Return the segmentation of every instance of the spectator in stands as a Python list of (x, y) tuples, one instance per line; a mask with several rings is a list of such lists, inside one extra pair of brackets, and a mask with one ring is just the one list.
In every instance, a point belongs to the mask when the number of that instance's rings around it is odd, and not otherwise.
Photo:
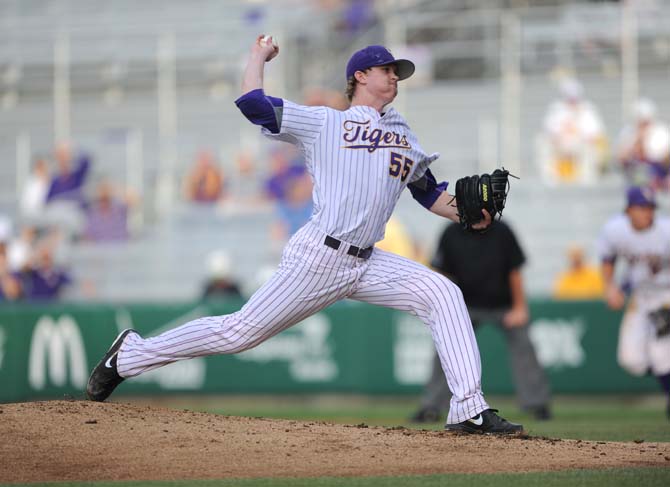
[(538, 160), (541, 166), (544, 181), (549, 184), (577, 182), (587, 184), (595, 183), (598, 172), (603, 169), (607, 146), (607, 140), (602, 120), (594, 105), (583, 97), (583, 89), (580, 83), (573, 79), (565, 79), (560, 86), (561, 99), (551, 104), (543, 122), (543, 132), (538, 141)]
[(224, 196), (224, 176), (217, 164), (214, 155), (209, 151), (202, 150), (198, 153), (193, 167), (185, 179), (184, 193), (187, 200), (196, 203), (215, 203)]
[(113, 186), (108, 180), (103, 180), (98, 183), (96, 190), (96, 195), (86, 211), (86, 224), (84, 235), (86, 239), (94, 242), (111, 241), (125, 241), (129, 238), (128, 225), (128, 212), (131, 199), (117, 196)]
[(20, 298), (21, 294), (21, 291), (19, 282), (10, 270), (7, 259), (6, 250), (6, 245), (4, 242), (0, 242), (0, 303), (8, 301), (14, 301)]
[(639, 186), (649, 186), (657, 190), (670, 190), (670, 127), (665, 123), (657, 119), (655, 104), (649, 99), (641, 98), (633, 106), (634, 122), (626, 126), (623, 130), (619, 140), (618, 159), (623, 168), (630, 185)]
[(78, 155), (75, 161), (70, 144), (61, 143), (56, 148), (55, 153), (58, 169), (57, 173), (52, 177), (46, 199), (47, 203), (51, 203), (57, 201), (69, 201), (74, 202), (83, 207), (85, 203), (83, 192), (83, 188), (90, 169), (90, 159), (87, 155), (83, 154)]
[(35, 222), (40, 225), (56, 226), (67, 232), (69, 236), (76, 237), (80, 236), (83, 230), (86, 203), (84, 188), (91, 166), (90, 158), (85, 154), (81, 153), (74, 158), (69, 144), (61, 144), (56, 147), (55, 156), (57, 163), (57, 171), (52, 176), (46, 198), (45, 212)]
[(7, 243), (11, 240), (13, 230), (12, 225), (12, 220), (8, 217), (0, 213), (0, 243)]
[(585, 260), (584, 251), (582, 247), (577, 245), (573, 245), (569, 247), (567, 254), (569, 265), (568, 269), (560, 273), (555, 280), (553, 292), (553, 298), (561, 300), (602, 299), (604, 291), (604, 284), (600, 269), (596, 266), (588, 264)]
[(300, 156), (293, 146), (285, 144), (280, 144), (272, 148), (270, 152), (270, 174), (264, 185), (264, 192), (267, 198), (273, 201), (285, 201), (287, 197), (289, 187), (291, 186), (293, 180), (302, 177), (306, 172), (305, 166)]
[(49, 191), (51, 183), (47, 159), (39, 155), (34, 161), (31, 174), (28, 177), (23, 188), (20, 200), (20, 211), (23, 217), (30, 219), (34, 219), (40, 217), (46, 203), (47, 195)]
[(21, 228), (18, 236), (10, 240), (7, 249), (7, 261), (11, 272), (19, 272), (29, 266), (34, 250), (38, 232), (36, 226), (26, 225)]
[[(482, 323), (496, 323), (505, 334), (518, 400), (521, 407), (539, 420), (549, 419), (551, 415), (549, 406), (550, 394), (549, 385), (529, 337), (529, 315), (522, 278), (521, 269), (525, 261), (525, 256), (516, 237), (511, 228), (501, 221), (496, 221), (484, 234), (468, 232), (458, 223), (449, 223), (440, 238), (432, 264), (435, 269), (450, 278), (461, 290), (475, 329)], [(425, 387), (420, 407), (410, 419), (415, 422), (435, 422), (440, 420), (442, 414), (448, 407), (451, 394), (441, 367), (439, 357), (435, 353), (431, 377)]]
[(294, 147), (286, 144), (279, 144), (272, 148), (270, 154), (270, 174), (264, 185), (265, 197), (275, 205), (276, 218), (271, 227), (270, 234), (273, 250), (280, 250), (288, 238), (306, 222), (311, 215), (313, 205), (311, 197), (312, 182), (301, 157)]
[(312, 194), (313, 187), (310, 175), (305, 171), (286, 180), (283, 191), (285, 192), (284, 197), (276, 201), (277, 218), (272, 232), (274, 240), (284, 243), (309, 220), (313, 209)]
[(233, 279), (231, 262), (228, 254), (224, 251), (218, 250), (210, 253), (207, 258), (207, 265), (209, 276), (203, 292), (203, 299), (234, 299), (242, 297), (239, 284)]
[(43, 243), (36, 249), (36, 254), (31, 266), (25, 270), (19, 273), (19, 279), (24, 298), (28, 300), (53, 300), (59, 298), (62, 294), (65, 287), (71, 284), (72, 280), (67, 271), (56, 266), (54, 262), (53, 250), (50, 244)]
[(374, 0), (345, 0), (338, 21), (336, 22), (335, 29), (339, 33), (343, 40), (348, 40), (360, 34), (375, 24), (377, 17), (374, 8)]

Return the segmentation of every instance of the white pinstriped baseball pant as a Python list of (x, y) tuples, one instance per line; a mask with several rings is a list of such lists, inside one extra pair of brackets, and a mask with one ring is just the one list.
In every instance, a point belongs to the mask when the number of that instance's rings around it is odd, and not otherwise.
[(119, 375), (128, 378), (179, 360), (209, 355), (238, 353), (256, 346), (278, 333), (339, 300), (347, 298), (409, 312), (419, 317), (429, 328), (453, 395), (447, 423), (462, 422), (488, 408), (481, 390), (481, 362), (474, 332), (460, 289), (445, 277), (413, 261), (375, 248), (369, 260), (347, 255), (348, 245), (344, 243), (336, 250), (324, 245), (325, 234), (309, 223), (294, 235), (285, 248), (279, 268), (270, 280), (259, 289), (239, 311), (228, 315), (199, 318), (155, 337), (145, 339), (131, 333), (121, 346), (117, 361)]

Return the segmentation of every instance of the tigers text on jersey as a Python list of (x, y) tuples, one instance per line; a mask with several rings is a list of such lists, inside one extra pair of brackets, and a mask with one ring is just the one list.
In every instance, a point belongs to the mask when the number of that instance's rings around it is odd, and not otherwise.
[(279, 135), (263, 128), (263, 133), (268, 137), (296, 144), (304, 155), (307, 168), (314, 181), (312, 222), (326, 234), (363, 248), (383, 239), (385, 227), (403, 190), (408, 184), (421, 178), (432, 161), (438, 158), (439, 154), (426, 155), (404, 118), (392, 108), (382, 115), (374, 108), (367, 106), (354, 106), (344, 112), (324, 107), (306, 107), (283, 99), (282, 121)]
[(656, 216), (651, 227), (643, 231), (638, 231), (634, 229), (628, 216), (623, 213), (610, 219), (604, 227), (599, 242), (599, 253), (602, 259), (607, 260), (617, 259), (626, 262), (625, 281), (631, 285), (633, 290), (650, 290), (670, 287), (670, 219)]

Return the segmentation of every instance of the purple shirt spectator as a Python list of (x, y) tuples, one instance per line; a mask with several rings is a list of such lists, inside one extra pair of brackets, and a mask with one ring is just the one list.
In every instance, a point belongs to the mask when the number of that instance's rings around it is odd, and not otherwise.
[(271, 198), (280, 201), (286, 201), (287, 197), (288, 189), (293, 182), (298, 179), (306, 173), (306, 169), (303, 165), (299, 165), (291, 165), (282, 171), (271, 176), (265, 183), (265, 191)]
[(343, 15), (344, 24), (348, 32), (353, 34), (362, 30), (373, 24), (375, 20), (375, 16), (373, 3), (369, 0), (350, 0), (349, 4), (345, 9)]
[(96, 204), (90, 207), (87, 213), (87, 221), (85, 233), (86, 238), (93, 241), (124, 241), (128, 239), (127, 218), (128, 209), (125, 204), (112, 201), (106, 207), (100, 204)]
[(63, 288), (73, 281), (65, 271), (55, 269), (47, 270), (38, 269), (36, 270), (29, 270), (19, 274), (22, 289), (24, 298), (28, 300), (53, 300), (58, 298)]
[(124, 241), (128, 239), (127, 216), (128, 218), (128, 204), (115, 196), (115, 189), (109, 181), (104, 180), (99, 182), (96, 189), (96, 195), (86, 211), (86, 225), (84, 233), (87, 239), (93, 241)]
[(65, 200), (78, 202), (83, 205), (84, 201), (82, 190), (87, 175), (90, 167), (90, 158), (86, 155), (81, 155), (77, 160), (75, 168), (71, 171), (68, 169), (63, 170), (53, 177), (46, 198), (47, 203), (57, 200)]

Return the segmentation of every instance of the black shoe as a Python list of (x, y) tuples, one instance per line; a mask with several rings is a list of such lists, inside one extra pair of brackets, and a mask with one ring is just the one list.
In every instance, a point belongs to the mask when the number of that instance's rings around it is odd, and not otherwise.
[(437, 422), (441, 421), (441, 414), (438, 408), (433, 408), (429, 407), (427, 408), (422, 408), (412, 415), (409, 420), (414, 423), (430, 423)]
[(522, 425), (509, 422), (505, 419), (497, 415), (498, 410), (494, 409), (487, 409), (478, 415), (463, 422), (455, 424), (445, 424), (445, 430), (449, 431), (473, 434), (473, 433), (484, 434), (522, 434), (524, 431)]
[(86, 391), (88, 398), (93, 401), (97, 401), (101, 402), (108, 398), (114, 390), (124, 379), (118, 374), (117, 365), (117, 354), (125, 338), (131, 333), (138, 333), (131, 329), (128, 329), (121, 332), (117, 337), (107, 352), (93, 370), (89, 378)]
[(537, 407), (528, 408), (528, 413), (536, 420), (540, 421), (544, 421), (551, 420), (552, 416), (550, 408), (546, 405), (536, 406)]

